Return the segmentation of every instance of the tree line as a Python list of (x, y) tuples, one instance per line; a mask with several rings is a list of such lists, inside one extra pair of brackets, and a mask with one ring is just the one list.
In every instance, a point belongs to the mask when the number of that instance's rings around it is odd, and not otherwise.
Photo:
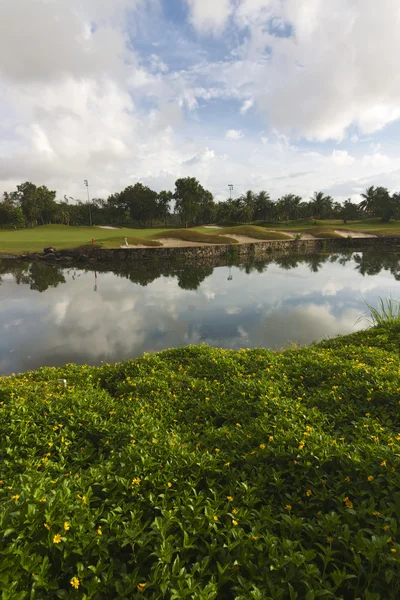
[(379, 217), (386, 222), (393, 218), (400, 218), (400, 192), (390, 193), (387, 188), (370, 186), (361, 196), (361, 201), (356, 203), (349, 199), (342, 204), (320, 191), (307, 200), (295, 194), (286, 194), (276, 200), (272, 199), (267, 191), (254, 192), (250, 190), (236, 198), (216, 203), (212, 193), (204, 188), (196, 178), (187, 177), (177, 179), (174, 190), (157, 192), (141, 183), (130, 185), (120, 192), (112, 194), (106, 199), (94, 198), (89, 203), (64, 196), (63, 200), (56, 200), (57, 193), (43, 185), (39, 187), (29, 181), (19, 185), (15, 191), (4, 193), (0, 206), (0, 227), (22, 228), (50, 224), (59, 224), (81, 226), (90, 224), (140, 227), (169, 226), (191, 227), (211, 223), (226, 225), (254, 222), (276, 222), (300, 219), (324, 219), (339, 218), (345, 221), (368, 217)]
[[(378, 252), (375, 250), (359, 253), (350, 252), (341, 254), (316, 254), (301, 256), (290, 254), (284, 256), (259, 259), (236, 265), (247, 274), (254, 272), (265, 273), (270, 265), (274, 264), (285, 270), (297, 268), (300, 264), (307, 265), (311, 271), (317, 273), (326, 262), (344, 264), (351, 261), (355, 264), (355, 271), (362, 275), (375, 275), (384, 270), (392, 275), (396, 281), (400, 281), (400, 266), (398, 253)], [(213, 273), (215, 267), (207, 263), (198, 263), (194, 269), (191, 263), (176, 263), (172, 261), (157, 261), (132, 264), (124, 261), (119, 264), (114, 265), (112, 269), (99, 265), (98, 270), (99, 274), (111, 272), (116, 275), (129, 280), (144, 287), (161, 277), (176, 277), (179, 288), (187, 290), (197, 290), (203, 281)], [(25, 263), (18, 261), (4, 261), (0, 259), (0, 287), (2, 283), (2, 275), (8, 273), (12, 274), (17, 284), (29, 285), (30, 289), (40, 292), (44, 292), (50, 287), (54, 288), (66, 283), (65, 273), (74, 273), (74, 267), (66, 272), (65, 267), (57, 265), (50, 265), (41, 262)]]

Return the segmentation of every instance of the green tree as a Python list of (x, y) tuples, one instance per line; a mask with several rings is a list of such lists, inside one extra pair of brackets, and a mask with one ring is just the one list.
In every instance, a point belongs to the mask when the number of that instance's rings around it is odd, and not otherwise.
[(382, 221), (387, 222), (396, 214), (396, 200), (394, 196), (392, 197), (386, 187), (376, 187), (372, 186), (367, 188), (366, 192), (361, 195), (363, 199), (359, 206), (365, 211), (368, 216), (374, 216), (381, 217)]
[(314, 212), (313, 216), (318, 219), (326, 219), (330, 217), (332, 212), (333, 204), (333, 200), (331, 196), (325, 196), (323, 192), (315, 192), (313, 197), (311, 199), (310, 206)]
[(341, 209), (340, 215), (343, 220), (354, 220), (359, 218), (360, 216), (360, 209), (358, 204), (353, 203), (351, 199), (349, 197), (344, 203)]
[(257, 194), (255, 201), (255, 219), (261, 219), (265, 222), (267, 221), (268, 215), (272, 216), (273, 211), (274, 207), (274, 203), (271, 201), (269, 193), (263, 190)]
[(179, 216), (184, 227), (201, 223), (201, 217), (210, 210), (214, 203), (213, 198), (211, 193), (203, 188), (196, 178), (190, 177), (178, 179), (175, 183), (175, 191), (173, 196), (175, 200), (175, 211)]

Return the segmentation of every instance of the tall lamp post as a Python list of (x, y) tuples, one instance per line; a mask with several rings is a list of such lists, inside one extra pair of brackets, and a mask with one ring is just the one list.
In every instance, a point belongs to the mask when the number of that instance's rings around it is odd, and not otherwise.
[(91, 208), (89, 191), (89, 187), (88, 180), (84, 180), (84, 184), (87, 188), (88, 203), (89, 209), (89, 216), (90, 226), (92, 226), (92, 215)]
[(234, 184), (229, 184), (228, 186), (230, 194), (230, 199), (232, 199), (233, 185)]

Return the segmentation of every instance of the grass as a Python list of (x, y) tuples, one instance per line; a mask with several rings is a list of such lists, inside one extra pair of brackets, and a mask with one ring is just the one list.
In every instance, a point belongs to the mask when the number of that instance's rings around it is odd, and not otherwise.
[(400, 221), (391, 221), (384, 225), (380, 219), (370, 219), (349, 222), (345, 226), (341, 220), (317, 221), (316, 226), (304, 220), (264, 224), (264, 226), (246, 225), (212, 230), (202, 227), (187, 229), (172, 229), (168, 228), (150, 229), (137, 229), (123, 228), (112, 230), (95, 227), (70, 227), (62, 225), (49, 225), (31, 229), (13, 230), (0, 230), (0, 253), (21, 254), (25, 252), (41, 252), (45, 246), (53, 245), (58, 249), (75, 248), (90, 245), (93, 237), (96, 244), (108, 248), (117, 248), (124, 244), (125, 236), (132, 245), (145, 245), (154, 246), (159, 245), (158, 239), (167, 237), (185, 241), (221, 244), (231, 243), (236, 244), (237, 240), (222, 236), (227, 236), (236, 234), (263, 240), (290, 239), (284, 232), (299, 233), (308, 233), (318, 238), (328, 238), (341, 237), (335, 233), (335, 229), (348, 230), (350, 235), (352, 230), (370, 233), (379, 237), (390, 236), (400, 236)]
[(339, 238), (343, 237), (340, 234), (336, 233), (334, 229), (325, 227), (313, 227), (315, 228), (311, 228), (304, 230), (304, 233), (306, 233), (310, 234), (315, 237), (321, 239), (330, 239)]
[(235, 352), (201, 346), (170, 350), (115, 365), (50, 368), (0, 380), (0, 528), (0, 590), (4, 599), (53, 598), (124, 598), (222, 600), (340, 598), (344, 599), (395, 600), (399, 597), (400, 555), (399, 511), (400, 467), (400, 372), (399, 367), (400, 323), (386, 325), (314, 345), (277, 352), (258, 349)]
[[(154, 239), (167, 238), (190, 242), (197, 242), (213, 244), (236, 244), (237, 240), (227, 237), (221, 237), (217, 229), (218, 233), (207, 233), (194, 229), (178, 229), (174, 230), (167, 230), (154, 235)], [(211, 230), (207, 229), (204, 231), (208, 232)]]
[(231, 234), (234, 235), (239, 235), (260, 240), (287, 240), (292, 238), (284, 233), (266, 229), (265, 228), (251, 225), (241, 225), (243, 226), (238, 226), (221, 229), (218, 233), (220, 234), (227, 235)]
[(367, 302), (368, 311), (365, 315), (361, 316), (358, 322), (365, 319), (369, 326), (373, 327), (378, 326), (390, 326), (400, 322), (400, 302), (390, 298), (385, 299), (379, 298), (377, 308)]

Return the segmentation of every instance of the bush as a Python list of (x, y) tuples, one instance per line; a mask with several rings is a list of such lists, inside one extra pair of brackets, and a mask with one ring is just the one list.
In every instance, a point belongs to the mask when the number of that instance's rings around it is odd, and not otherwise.
[(166, 351), (112, 366), (48, 368), (0, 380), (0, 448), (2, 467), (0, 522), (0, 589), (5, 599), (41, 598), (70, 598), (233, 599), (342, 598), (397, 599), (399, 595), (399, 535), (397, 529), (400, 500), (399, 454), (400, 448), (400, 380), (398, 346), (387, 327), (328, 341), (316, 346), (275, 353), (260, 349), (235, 352), (198, 346)]

